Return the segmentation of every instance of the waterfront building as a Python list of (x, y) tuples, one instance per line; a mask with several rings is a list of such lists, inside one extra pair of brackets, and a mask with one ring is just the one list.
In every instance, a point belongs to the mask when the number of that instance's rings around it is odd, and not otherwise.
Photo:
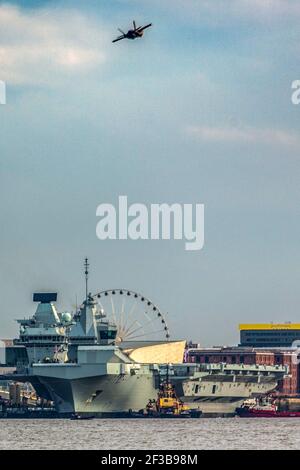
[(292, 346), (294, 342), (299, 341), (300, 346), (300, 323), (293, 323), (287, 322), (285, 323), (273, 323), (251, 324), (239, 324), (240, 336), (240, 346), (259, 348), (280, 347), (288, 347)]

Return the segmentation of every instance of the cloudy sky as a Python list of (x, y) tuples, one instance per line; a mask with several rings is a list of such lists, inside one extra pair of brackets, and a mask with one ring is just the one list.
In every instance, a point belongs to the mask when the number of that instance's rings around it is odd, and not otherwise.
[[(238, 343), (238, 322), (271, 321), (299, 321), (300, 289), (300, 208), (300, 107), (291, 103), (291, 81), (299, 79), (300, 5), (298, 0), (127, 0), (44, 1), (0, 1), (0, 77), (7, 85), (7, 105), (0, 105), (0, 246), (1, 318), (0, 337), (11, 337), (17, 330), (13, 319), (34, 313), (31, 295), (36, 290), (58, 290), (60, 308), (69, 309), (84, 292), (82, 265), (84, 256), (91, 258), (91, 291), (115, 287), (131, 288), (149, 296), (167, 314), (172, 336), (196, 340), (205, 345)], [(199, 252), (186, 252), (182, 241), (99, 241), (96, 237), (96, 208), (102, 201), (117, 204), (118, 195), (127, 195), (130, 203), (203, 203), (205, 207), (205, 247)], [(111, 43), (119, 27), (125, 30), (133, 18), (140, 24), (154, 22), (142, 40)]]

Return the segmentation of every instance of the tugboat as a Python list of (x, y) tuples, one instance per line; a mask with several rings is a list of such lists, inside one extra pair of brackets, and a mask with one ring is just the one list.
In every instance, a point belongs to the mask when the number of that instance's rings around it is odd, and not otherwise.
[(139, 412), (140, 416), (144, 417), (159, 418), (199, 418), (203, 412), (197, 409), (192, 409), (184, 403), (181, 399), (177, 397), (176, 393), (175, 388), (172, 384), (169, 379), (169, 368), (167, 365), (167, 375), (165, 380), (161, 382), (158, 393), (157, 399), (149, 399), (145, 409)]
[(282, 409), (281, 400), (277, 400), (270, 396), (266, 397), (259, 398), (250, 402), (246, 402), (240, 407), (236, 409), (237, 416), (244, 418), (300, 418), (300, 411), (295, 411), (288, 409)]
[(157, 399), (150, 399), (146, 407), (146, 415), (153, 417), (168, 418), (183, 418), (190, 417), (197, 418), (201, 416), (201, 410), (196, 410), (190, 409), (184, 402), (177, 397), (174, 386), (170, 382), (166, 381), (161, 384), (159, 391)]

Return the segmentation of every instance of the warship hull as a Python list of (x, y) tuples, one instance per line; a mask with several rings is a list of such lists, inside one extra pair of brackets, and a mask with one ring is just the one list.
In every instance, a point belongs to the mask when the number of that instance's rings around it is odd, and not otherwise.
[[(27, 376), (19, 377), (18, 380), (29, 381), (40, 391), (40, 396), (46, 399), (50, 399), (54, 402), (57, 412), (62, 415), (77, 413), (81, 415), (91, 415), (101, 417), (125, 417), (144, 408), (149, 399), (155, 399), (159, 388), (159, 374), (150, 373), (141, 375), (119, 374), (109, 374), (98, 376), (84, 377), (72, 379), (44, 375), (40, 376)], [(278, 381), (274, 380), (257, 386), (252, 385), (251, 389), (244, 383), (240, 384), (238, 393), (233, 393), (228, 384), (222, 387), (222, 392), (216, 395), (207, 391), (201, 395), (187, 394), (188, 382), (175, 380), (176, 391), (181, 399), (192, 409), (200, 410), (202, 417), (229, 417), (235, 415), (236, 409), (240, 407), (246, 398), (252, 397), (268, 393), (276, 387)]]
[[(74, 413), (98, 416), (119, 417), (144, 409), (149, 399), (156, 399), (161, 379), (165, 374), (164, 370), (156, 364), (140, 364), (128, 362), (128, 358), (118, 347), (82, 347), (79, 351), (79, 364), (34, 364), (29, 374), (22, 376), (15, 376), (17, 380), (30, 382), (39, 391), (39, 395), (54, 402), (56, 410), (61, 414)], [(257, 375), (258, 369), (253, 376), (252, 366), (243, 369), (244, 375), (237, 366), (221, 365), (194, 367), (187, 364), (173, 365), (173, 374), (169, 377), (175, 388), (177, 396), (192, 409), (200, 411), (204, 417), (233, 416), (237, 408), (248, 398), (263, 395), (273, 390), (284, 372), (280, 371), (272, 374), (272, 368), (269, 370), (265, 368)], [(89, 353), (93, 352), (95, 363), (91, 363)]]
[(60, 413), (110, 414), (128, 412), (132, 410), (137, 411), (145, 407), (150, 397), (155, 399), (160, 382), (159, 367), (154, 364), (140, 364), (131, 361), (127, 355), (123, 353), (121, 349), (115, 346), (89, 346), (78, 348), (78, 361), (74, 363), (68, 363), (34, 364), (21, 374), (14, 374), (14, 381), (30, 382), (40, 397), (53, 401), (56, 409)]
[(235, 416), (236, 412), (236, 408), (240, 407), (246, 399), (264, 395), (271, 392), (276, 388), (278, 381), (283, 375), (283, 371), (279, 371), (275, 372), (272, 367), (265, 366), (260, 370), (255, 366), (243, 366), (219, 364), (219, 365), (214, 364), (206, 374), (199, 377), (179, 381), (176, 386), (176, 391), (183, 401), (192, 409), (197, 409), (201, 411), (203, 417), (226, 417)]
[(53, 401), (58, 412), (63, 413), (94, 414), (106, 415), (120, 413), (127, 413), (131, 410), (139, 410), (144, 408), (149, 398), (155, 398), (158, 387), (158, 382), (153, 375), (134, 376), (126, 375), (104, 375), (71, 380), (67, 380), (50, 377), (39, 377), (39, 381), (48, 391)]

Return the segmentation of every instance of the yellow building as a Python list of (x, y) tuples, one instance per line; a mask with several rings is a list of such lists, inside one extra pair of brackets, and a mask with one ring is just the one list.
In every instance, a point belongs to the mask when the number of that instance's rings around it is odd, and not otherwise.
[(240, 346), (259, 347), (287, 347), (296, 346), (295, 342), (299, 341), (300, 346), (300, 323), (294, 323), (288, 322), (286, 323), (265, 323), (243, 324), (239, 324), (240, 336)]

